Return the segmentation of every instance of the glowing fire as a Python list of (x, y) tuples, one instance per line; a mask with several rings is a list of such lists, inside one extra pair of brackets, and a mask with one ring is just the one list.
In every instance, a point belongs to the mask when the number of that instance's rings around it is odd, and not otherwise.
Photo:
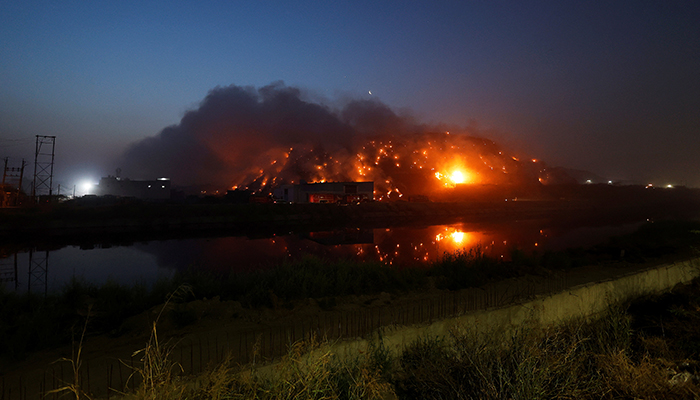
[(454, 242), (458, 244), (460, 244), (463, 242), (465, 235), (465, 233), (460, 231), (454, 231), (451, 236)]
[(449, 239), (451, 243), (450, 244), (456, 248), (459, 248), (468, 245), (474, 245), (475, 240), (473, 234), (459, 230), (455, 229), (449, 229), (444, 232), (438, 234), (434, 237), (436, 242), (443, 242)]
[(458, 171), (454, 171), (450, 177), (453, 183), (458, 184), (465, 183), (466, 179), (464, 175), (461, 171), (457, 170)]
[(358, 143), (348, 148), (336, 149), (332, 152), (318, 146), (299, 145), (292, 148), (272, 149), (263, 156), (271, 158), (264, 163), (264, 168), (251, 169), (249, 174), (236, 178), (231, 186), (248, 187), (253, 190), (268, 191), (271, 187), (303, 180), (309, 182), (374, 181), (378, 200), (399, 198), (405, 195), (426, 194), (467, 184), (505, 184), (530, 181), (539, 184), (538, 178), (544, 166), (540, 163), (524, 162), (502, 150), (493, 141), (459, 134), (448, 134), (443, 132), (418, 134), (411, 136), (387, 136)]
[(453, 187), (458, 184), (464, 184), (473, 182), (470, 174), (461, 170), (454, 170), (449, 176), (440, 172), (436, 172), (435, 176), (438, 180), (443, 181), (446, 187)]

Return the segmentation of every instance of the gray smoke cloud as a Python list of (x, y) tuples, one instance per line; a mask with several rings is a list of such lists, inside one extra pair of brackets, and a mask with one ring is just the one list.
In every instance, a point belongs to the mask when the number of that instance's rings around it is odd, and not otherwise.
[[(227, 186), (241, 185), (258, 177), (261, 170), (293, 148), (304, 148), (324, 152), (340, 153), (347, 152), (359, 141), (368, 136), (400, 133), (420, 129), (407, 118), (399, 117), (385, 105), (377, 101), (351, 101), (337, 112), (325, 105), (305, 100), (301, 89), (286, 86), (281, 81), (258, 89), (233, 85), (214, 88), (201, 103), (198, 109), (187, 112), (177, 125), (167, 127), (157, 134), (130, 145), (121, 158), (120, 163), (124, 176), (136, 178), (170, 177), (175, 184), (185, 185), (208, 184)], [(297, 174), (304, 175), (297, 165)]]
[(430, 127), (416, 123), (410, 116), (399, 116), (386, 105), (376, 100), (352, 100), (335, 109), (323, 103), (309, 100), (303, 90), (278, 82), (260, 88), (236, 86), (218, 87), (209, 92), (197, 109), (187, 112), (177, 125), (167, 127), (156, 135), (132, 144), (123, 155), (121, 165), (124, 176), (137, 179), (150, 179), (163, 176), (171, 178), (174, 186), (211, 185), (222, 189), (239, 188), (266, 191), (279, 184), (306, 181), (340, 181), (355, 180), (374, 181), (379, 193), (418, 193), (444, 184), (435, 175), (443, 176), (455, 168), (464, 168), (475, 183), (490, 184), (535, 183), (551, 179), (546, 176), (546, 165), (538, 160), (521, 161), (490, 140), (480, 138), (477, 131), (465, 129), (450, 134), (442, 127)]

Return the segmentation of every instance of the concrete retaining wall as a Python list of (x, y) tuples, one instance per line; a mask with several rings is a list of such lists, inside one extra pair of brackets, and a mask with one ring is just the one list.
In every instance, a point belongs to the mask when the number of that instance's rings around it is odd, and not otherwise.
[[(700, 258), (669, 264), (604, 281), (575, 286), (559, 293), (537, 297), (529, 301), (500, 308), (481, 310), (457, 317), (442, 320), (426, 325), (386, 328), (382, 335), (386, 347), (394, 351), (399, 350), (420, 337), (449, 335), (452, 329), (469, 329), (477, 333), (511, 334), (517, 329), (530, 326), (551, 326), (576, 318), (589, 318), (607, 310), (609, 306), (631, 298), (646, 294), (659, 293), (670, 290), (678, 284), (689, 282), (700, 274)], [(359, 354), (367, 349), (368, 340), (357, 340), (340, 342), (319, 351), (331, 351), (336, 354), (347, 355)]]

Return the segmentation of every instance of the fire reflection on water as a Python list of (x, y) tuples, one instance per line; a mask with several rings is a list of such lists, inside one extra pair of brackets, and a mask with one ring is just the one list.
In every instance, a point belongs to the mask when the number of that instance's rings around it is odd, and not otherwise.
[(438, 260), (445, 254), (452, 254), (458, 252), (468, 252), (473, 250), (495, 258), (507, 259), (511, 249), (517, 247), (526, 251), (534, 250), (545, 231), (531, 226), (520, 226), (515, 228), (503, 227), (492, 230), (479, 230), (464, 224), (423, 227), (419, 229), (415, 228), (398, 228), (391, 230), (375, 230), (374, 237), (374, 250), (378, 260), (390, 265), (409, 266), (424, 265)]
[[(484, 225), (458, 224), (380, 229), (363, 229), (351, 228), (335, 231), (312, 232), (254, 237), (218, 237), (155, 241), (128, 246), (118, 245), (97, 245), (86, 247), (69, 246), (50, 251), (42, 280), (50, 290), (59, 290), (74, 277), (99, 285), (109, 280), (124, 284), (153, 281), (176, 270), (195, 269), (228, 273), (273, 267), (284, 262), (299, 260), (310, 255), (329, 261), (341, 259), (378, 262), (395, 267), (421, 267), (438, 260), (447, 253), (477, 251), (489, 257), (507, 260), (512, 249), (517, 248), (526, 252), (564, 249), (568, 247), (588, 246), (604, 241), (607, 237), (634, 230), (635, 225), (598, 228), (580, 228), (570, 231), (560, 231), (544, 228), (538, 221), (496, 225)], [(30, 258), (27, 253), (19, 252), (15, 270), (13, 253), (0, 258), (0, 269), (6, 289), (22, 291), (27, 290), (30, 276), (35, 272), (30, 271)]]

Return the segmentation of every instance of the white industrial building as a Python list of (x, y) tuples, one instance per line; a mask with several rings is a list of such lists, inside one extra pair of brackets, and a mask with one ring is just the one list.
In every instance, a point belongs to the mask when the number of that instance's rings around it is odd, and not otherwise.
[(103, 196), (107, 195), (119, 197), (131, 197), (140, 199), (159, 200), (169, 199), (171, 195), (171, 183), (169, 178), (159, 178), (155, 180), (131, 180), (127, 178), (122, 178), (111, 176), (101, 178), (98, 185), (95, 189), (95, 194), (99, 196)]
[(280, 201), (292, 203), (331, 203), (350, 204), (374, 200), (374, 182), (324, 182), (322, 183), (307, 183), (283, 185), (277, 188), (273, 192), (273, 196), (276, 201)]

